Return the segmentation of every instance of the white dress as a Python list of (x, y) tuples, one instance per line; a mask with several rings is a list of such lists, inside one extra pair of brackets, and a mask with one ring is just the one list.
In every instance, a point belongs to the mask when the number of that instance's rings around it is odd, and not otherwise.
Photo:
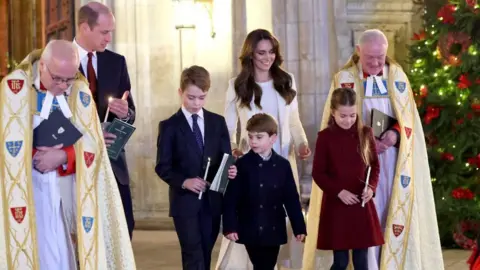
[[(296, 135), (287, 136), (281, 132), (292, 131), (290, 127), (285, 125), (284, 121), (282, 121), (281, 113), (284, 108), (280, 107), (278, 100), (283, 99), (274, 88), (273, 84), (273, 80), (261, 83), (257, 83), (262, 89), (262, 94), (261, 103), (262, 109), (258, 108), (252, 103), (253, 112), (250, 116), (256, 113), (265, 113), (269, 114), (276, 119), (279, 125), (278, 138), (273, 147), (274, 150), (285, 158), (290, 160), (296, 178), (297, 190), (298, 188), (298, 176), (294, 158), (292, 164), (292, 140)], [(250, 261), (244, 245), (238, 244), (229, 240), (226, 238), (222, 238), (221, 249), (217, 263), (216, 269), (221, 270), (254, 270)], [(303, 244), (296, 241), (293, 235), (291, 227), (287, 218), (287, 223), (288, 243), (282, 246), (279, 253), (277, 267), (280, 266), (293, 269), (300, 269), (303, 255)], [(232, 81), (227, 92), (227, 100), (226, 119), (231, 137), (236, 133), (236, 129), (231, 127), (236, 125), (238, 116), (238, 112), (233, 116), (229, 114), (228, 101), (234, 92)], [(298, 112), (298, 104), (296, 98), (291, 105), (297, 114)], [(242, 119), (240, 116), (241, 128), (245, 129), (247, 119)], [(247, 147), (244, 141), (240, 147), (244, 153)], [(303, 137), (306, 144), (306, 137), (302, 128), (301, 132)], [(288, 137), (290, 141), (281, 141), (284, 137)], [(291, 86), (295, 89), (295, 82), (293, 81)], [(286, 151), (284, 145), (288, 145)], [(291, 120), (290, 115), (286, 115)]]

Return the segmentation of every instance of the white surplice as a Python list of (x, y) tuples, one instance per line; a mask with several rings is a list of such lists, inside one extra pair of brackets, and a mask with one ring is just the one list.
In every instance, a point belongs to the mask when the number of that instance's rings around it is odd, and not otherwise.
[[(35, 207), (35, 213), (37, 228), (37, 239), (40, 268), (40, 270), (58, 269), (65, 270), (73, 270), (77, 269), (76, 265), (75, 253), (71, 235), (75, 229), (75, 219), (76, 215), (74, 206), (76, 198), (75, 193), (75, 179), (74, 175), (64, 177), (60, 177), (56, 170), (43, 174), (32, 167), (33, 192)], [(43, 121), (48, 118), (54, 97), (50, 92), (47, 92), (40, 114), (33, 117), (33, 130)], [(60, 109), (66, 118), (73, 116), (63, 95), (56, 98), (59, 104)], [(40, 84), (38, 76), (35, 80), (35, 87), (39, 90)]]
[[(383, 234), (385, 234), (390, 200), (393, 187), (398, 153), (398, 149), (395, 147), (389, 147), (386, 151), (378, 155), (380, 166), (380, 170), (379, 179), (374, 200), (376, 208)], [(387, 88), (385, 93), (381, 93), (382, 88), (377, 91), (376, 95), (372, 93), (372, 89), (369, 87), (367, 78), (366, 96), (363, 100), (363, 121), (367, 126), (371, 126), (371, 115), (372, 109), (376, 109), (394, 118), (396, 118), (393, 106), (387, 92), (392, 90)], [(368, 270), (379, 270), (381, 246), (369, 248), (368, 255)], [(388, 80), (389, 69), (387, 65), (385, 65), (382, 76), (375, 81), (378, 87), (379, 83), (382, 83), (381, 80)], [(363, 80), (363, 73), (361, 64), (358, 64), (360, 80)]]

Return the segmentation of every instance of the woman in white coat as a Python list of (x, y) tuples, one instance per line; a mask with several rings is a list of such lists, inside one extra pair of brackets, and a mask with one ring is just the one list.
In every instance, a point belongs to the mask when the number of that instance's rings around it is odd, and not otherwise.
[[(225, 118), (231, 139), (233, 155), (237, 157), (249, 151), (248, 140), (248, 134), (246, 130), (246, 124), (250, 117), (259, 112), (271, 114), (279, 123), (278, 138), (273, 147), (274, 151), (290, 161), (298, 189), (299, 189), (297, 168), (295, 158), (295, 149), (301, 159), (306, 159), (311, 153), (304, 130), (300, 121), (295, 81), (293, 75), (283, 70), (280, 66), (283, 60), (279, 50), (279, 42), (268, 30), (258, 29), (249, 33), (244, 42), (240, 58), (242, 69), (238, 76), (230, 80), (226, 96)], [(249, 270), (253, 269), (244, 246), (223, 238), (216, 270)], [(284, 267), (296, 269), (301, 267), (303, 244), (293, 240), (290, 225), (289, 230), (289, 243), (280, 250), (278, 263)], [(241, 130), (239, 143), (237, 141), (237, 126), (239, 120)]]

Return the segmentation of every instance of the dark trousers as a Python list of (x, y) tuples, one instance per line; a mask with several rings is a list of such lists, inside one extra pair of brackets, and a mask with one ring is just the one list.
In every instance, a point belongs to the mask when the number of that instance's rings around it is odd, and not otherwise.
[(135, 223), (134, 219), (132, 201), (131, 193), (129, 185), (124, 185), (120, 184), (117, 180), (117, 183), (124, 210), (126, 221), (128, 228), (130, 239), (132, 239)]
[(245, 245), (248, 254), (254, 270), (273, 270), (277, 262), (278, 255), (280, 246), (265, 246), (249, 245)]
[(203, 203), (200, 211), (196, 216), (178, 217), (173, 217), (174, 224), (181, 247), (183, 270), (210, 270), (211, 258), (211, 254), (219, 233), (220, 225), (220, 215), (212, 216), (209, 209), (208, 204), (207, 196), (204, 196)]
[[(355, 270), (368, 270), (368, 249), (353, 249), (353, 265)], [(349, 262), (349, 250), (334, 250), (334, 262), (330, 270), (343, 270), (347, 269)]]

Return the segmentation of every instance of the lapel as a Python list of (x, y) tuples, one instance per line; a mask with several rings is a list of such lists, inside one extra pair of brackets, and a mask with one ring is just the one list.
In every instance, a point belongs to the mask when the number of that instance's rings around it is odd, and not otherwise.
[(213, 146), (215, 142), (213, 141), (215, 136), (213, 136), (213, 135), (215, 131), (215, 124), (212, 116), (213, 116), (210, 112), (204, 109), (203, 108), (204, 118), (204, 130), (205, 134), (204, 135), (204, 157), (207, 158), (209, 157), (212, 158), (214, 153), (212, 152), (213, 150)]
[(278, 118), (279, 116), (279, 126), (282, 127), (285, 122), (286, 112), (288, 108), (284, 98), (276, 91), (275, 91), (277, 99), (278, 113), (279, 113)]
[(85, 73), (83, 70), (81, 63), (79, 66), (79, 70), (84, 77), (86, 78)]
[(109, 93), (105, 93), (106, 88), (104, 82), (105, 81), (101, 78), (106, 78), (107, 74), (106, 75), (106, 70), (108, 70), (107, 63), (108, 63), (106, 57), (105, 53), (99, 52), (96, 53), (97, 57), (97, 92), (96, 94), (97, 98), (97, 102), (101, 103), (102, 104), (107, 104), (108, 102), (105, 95)]
[(180, 131), (184, 134), (185, 138), (187, 138), (187, 143), (189, 147), (188, 148), (195, 152), (198, 157), (202, 158), (201, 153), (196, 141), (195, 137), (189, 124), (186, 118), (181, 109), (177, 112), (177, 119), (178, 117)]

